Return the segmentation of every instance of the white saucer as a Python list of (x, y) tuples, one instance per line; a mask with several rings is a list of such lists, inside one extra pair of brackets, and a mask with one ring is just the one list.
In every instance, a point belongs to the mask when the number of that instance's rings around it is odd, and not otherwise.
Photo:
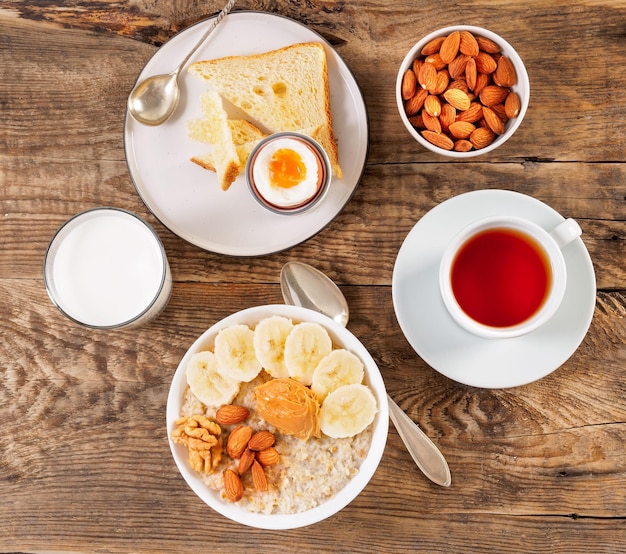
[(562, 365), (577, 349), (587, 332), (594, 312), (596, 293), (595, 276), (591, 259), (581, 239), (577, 239), (563, 249), (568, 272), (568, 283), (564, 299), (558, 311), (548, 323), (536, 331), (522, 337), (498, 340), (480, 338), (465, 331), (456, 324), (447, 311), (441, 298), (438, 282), (439, 262), (446, 244), (462, 227), (479, 218), (495, 215), (512, 215), (527, 218), (549, 230), (565, 219), (549, 206), (529, 196), (506, 190), (481, 190), (458, 195), (438, 205), (420, 219), (407, 236), (399, 251), (394, 268), (392, 283), (393, 304), (400, 327), (414, 350), (434, 369), (453, 380), (471, 386), (487, 388), (503, 388), (523, 385), (544, 377)]
[[(327, 57), (333, 127), (338, 145), (339, 160), (344, 174), (342, 180), (334, 179), (324, 201), (309, 212), (295, 216), (277, 215), (262, 207), (250, 194), (242, 174), (227, 191), (222, 191), (214, 173), (201, 168), (190, 161), (190, 157), (206, 154), (210, 146), (189, 139), (186, 121), (202, 117), (200, 98), (207, 85), (199, 78), (183, 70), (180, 79), (182, 89), (180, 103), (172, 118), (160, 126), (152, 127), (140, 124), (127, 114), (124, 127), (124, 142), (128, 168), (138, 193), (151, 212), (170, 230), (187, 241), (209, 251), (234, 256), (253, 256), (269, 254), (289, 248), (306, 240), (321, 230), (337, 216), (353, 195), (364, 169), (368, 147), (368, 118), (362, 94), (350, 70), (330, 44), (314, 31), (291, 19), (263, 12), (236, 12), (228, 15), (189, 62), (226, 56), (257, 54), (296, 43), (314, 41), (324, 44)], [(137, 79), (161, 73), (169, 73), (184, 57), (212, 22), (211, 18), (185, 29), (162, 46), (147, 63)]]

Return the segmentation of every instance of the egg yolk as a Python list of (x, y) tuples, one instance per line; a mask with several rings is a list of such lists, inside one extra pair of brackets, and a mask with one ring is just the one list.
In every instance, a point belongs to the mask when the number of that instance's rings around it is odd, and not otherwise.
[(291, 149), (285, 148), (281, 148), (274, 153), (270, 161), (269, 168), (270, 179), (273, 186), (283, 188), (290, 188), (296, 186), (306, 178), (306, 166), (299, 153)]

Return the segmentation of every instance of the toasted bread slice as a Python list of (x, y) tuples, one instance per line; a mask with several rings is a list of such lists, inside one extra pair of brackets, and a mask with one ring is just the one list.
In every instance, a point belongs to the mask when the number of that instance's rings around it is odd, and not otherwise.
[[(188, 129), (191, 137), (210, 144), (212, 165), (217, 174), (218, 180), (222, 189), (227, 190), (241, 172), (241, 164), (233, 140), (232, 133), (227, 114), (223, 107), (221, 97), (214, 91), (210, 90), (203, 94), (201, 100), (203, 111), (206, 117), (188, 123)], [(203, 163), (199, 163), (204, 167), (206, 167)]]
[[(227, 121), (230, 128), (233, 142), (239, 161), (239, 175), (244, 171), (248, 158), (255, 145), (267, 135), (262, 132), (256, 127), (246, 120), (237, 119)], [(203, 142), (210, 142), (205, 131), (207, 124), (204, 118), (188, 122), (189, 135), (192, 139)], [(191, 161), (211, 171), (216, 171), (213, 154), (209, 151), (206, 155), (191, 157)]]
[(244, 56), (233, 56), (207, 61), (194, 62), (188, 71), (207, 80), (213, 88), (232, 104), (245, 112), (253, 120), (270, 133), (320, 127), (317, 139), (328, 154), (335, 177), (342, 178), (342, 172), (338, 159), (337, 147), (333, 131), (326, 55), (323, 46), (316, 42), (296, 44), (258, 55)]

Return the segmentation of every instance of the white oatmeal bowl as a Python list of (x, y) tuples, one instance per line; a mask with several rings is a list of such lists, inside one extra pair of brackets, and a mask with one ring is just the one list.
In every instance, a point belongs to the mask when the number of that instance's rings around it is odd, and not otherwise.
[[(267, 305), (242, 310), (219, 321), (200, 336), (184, 355), (174, 375), (167, 400), (166, 423), (170, 448), (179, 471), (189, 486), (208, 506), (229, 519), (255, 528), (288, 529), (310, 525), (330, 517), (348, 505), (365, 488), (377, 469), (385, 447), (388, 433), (388, 408), (386, 390), (378, 367), (366, 348), (350, 331), (327, 317), (309, 309), (285, 305)], [(218, 350), (215, 339), (223, 330), (247, 327), (251, 338), (259, 323), (271, 319), (289, 320), (295, 328), (313, 325), (326, 331), (333, 355), (341, 350), (343, 367), (347, 356), (359, 366), (359, 383), (348, 384), (333, 392), (320, 393), (319, 386), (329, 380), (319, 376), (321, 361), (311, 383), (298, 376), (285, 378), (275, 370), (267, 371), (265, 359), (257, 376), (241, 382), (233, 393), (231, 382), (211, 381), (210, 389), (226, 402), (202, 402), (196, 395), (201, 396), (189, 369), (200, 357), (209, 356), (217, 361)], [(266, 399), (261, 393), (266, 387), (296, 380), (299, 395), (306, 386), (306, 397), (316, 399), (308, 404), (316, 414), (313, 418), (318, 424), (317, 433), (311, 432), (305, 437), (296, 435), (271, 418), (275, 398)], [(266, 465), (259, 455), (264, 452), (256, 452), (255, 468), (247, 469), (241, 467), (246, 456), (233, 454), (230, 439), (235, 439), (235, 429), (249, 426), (253, 434), (271, 433), (276, 442), (268, 449), (279, 460)], [(181, 430), (189, 421), (222, 421), (214, 435), (219, 433), (218, 455), (204, 457), (199, 466), (192, 460), (191, 443), (180, 440)], [(354, 428), (351, 420), (338, 423), (329, 416), (333, 402), (334, 414), (348, 412), (352, 409), (329, 400), (341, 393), (344, 403), (347, 390), (359, 395), (350, 398), (355, 406), (355, 417), (363, 426)], [(220, 405), (236, 406), (248, 412), (246, 419), (232, 424), (217, 412)], [(244, 493), (233, 499), (231, 478), (236, 480)], [(338, 426), (353, 433), (346, 436), (336, 432)], [(260, 472), (264, 488), (259, 486), (254, 470)], [(253, 448), (252, 437), (247, 443), (246, 454)], [(354, 369), (340, 371), (354, 375)], [(368, 419), (362, 420), (364, 411), (368, 412)]]

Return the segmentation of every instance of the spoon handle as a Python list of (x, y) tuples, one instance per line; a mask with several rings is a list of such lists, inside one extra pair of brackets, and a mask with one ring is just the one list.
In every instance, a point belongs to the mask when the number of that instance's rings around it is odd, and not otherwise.
[(192, 56), (205, 41), (217, 26), (222, 20), (231, 10), (236, 2), (236, 0), (229, 0), (227, 3), (214, 20), (211, 25), (208, 29), (200, 39), (175, 70), (175, 74), (178, 74), (181, 70), (186, 64)]
[(437, 484), (447, 487), (451, 485), (451, 477), (448, 465), (442, 454), (430, 439), (405, 413), (388, 395), (389, 412), (390, 418), (416, 464), (428, 478)]

